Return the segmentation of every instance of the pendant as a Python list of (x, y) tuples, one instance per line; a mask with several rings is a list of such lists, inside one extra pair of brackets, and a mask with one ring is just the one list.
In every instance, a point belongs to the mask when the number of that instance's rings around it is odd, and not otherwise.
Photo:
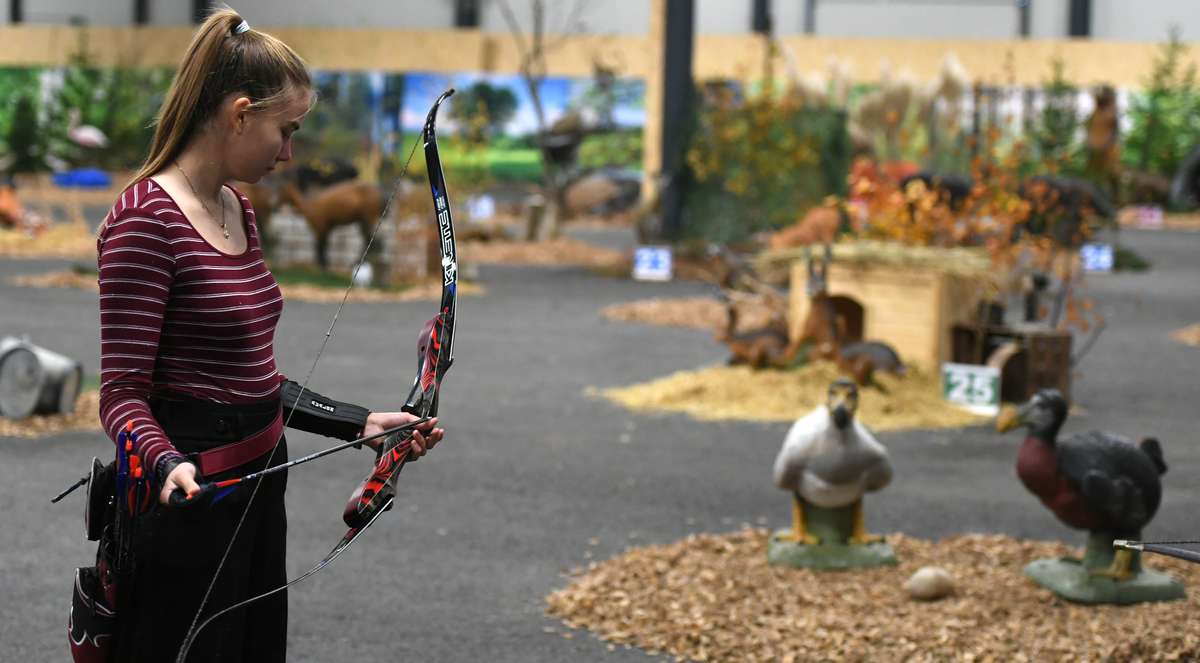
[(223, 234), (225, 239), (229, 239), (230, 238), (230, 234), (228, 230), (224, 228), (223, 229)]

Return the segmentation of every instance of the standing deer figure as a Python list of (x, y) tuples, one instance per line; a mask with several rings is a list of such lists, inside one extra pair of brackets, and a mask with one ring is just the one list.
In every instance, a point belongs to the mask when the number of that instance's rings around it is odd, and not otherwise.
[[(722, 246), (714, 245), (708, 249), (708, 279), (721, 290), (726, 316), (726, 325), (716, 333), (716, 339), (730, 347), (729, 365), (746, 364), (758, 369), (769, 367), (784, 368), (792, 364), (801, 344), (789, 340), (789, 327), (786, 314), (787, 303), (784, 297), (750, 273), (748, 264)], [(737, 304), (739, 300), (759, 300), (772, 310), (770, 320), (762, 327), (740, 332), (736, 331), (738, 316)]]
[(832, 249), (830, 244), (826, 243), (823, 258), (819, 265), (814, 261), (810, 247), (806, 246), (804, 253), (807, 270), (806, 293), (810, 301), (809, 311), (798, 340), (812, 342), (814, 347), (813, 356), (832, 360), (836, 358), (846, 332), (846, 315), (839, 315), (838, 307), (828, 293), (828, 267), (832, 259)]
[[(794, 362), (800, 348), (799, 341), (789, 341), (789, 327), (785, 313), (776, 309), (767, 324), (759, 328), (742, 332), (736, 332), (737, 314), (736, 300), (741, 293), (735, 292), (724, 292), (726, 308), (726, 327), (715, 335), (717, 340), (726, 344), (730, 350), (729, 365), (746, 364), (757, 369), (769, 367), (786, 368)], [(767, 298), (768, 305), (774, 304), (773, 300)]]
[(280, 194), (283, 201), (290, 203), (305, 219), (316, 238), (316, 253), (318, 263), (323, 270), (328, 267), (328, 241), (331, 231), (337, 227), (349, 224), (357, 224), (364, 242), (370, 237), (372, 226), (382, 213), (384, 204), (383, 196), (374, 184), (360, 181), (344, 181), (307, 196), (292, 182), (283, 183)]
[(270, 185), (263, 182), (251, 183), (238, 181), (234, 183), (235, 188), (243, 193), (249, 201), (254, 212), (260, 245), (264, 253), (268, 258), (272, 258), (275, 243), (273, 234), (270, 224), (273, 213), (277, 203), (277, 195)]
[(849, 214), (844, 203), (834, 203), (812, 208), (796, 223), (773, 234), (768, 241), (769, 248), (775, 250), (803, 246), (807, 247), (816, 244), (831, 244), (841, 229), (849, 224)]

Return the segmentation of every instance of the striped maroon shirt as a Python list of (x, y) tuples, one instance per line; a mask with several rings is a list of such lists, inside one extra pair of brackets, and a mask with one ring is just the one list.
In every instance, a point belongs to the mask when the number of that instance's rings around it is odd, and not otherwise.
[(277, 373), (273, 350), (274, 332), (283, 307), (280, 288), (264, 262), (253, 211), (247, 198), (237, 191), (249, 247), (242, 255), (220, 253), (198, 234), (173, 199), (159, 186), (147, 178), (125, 190), (105, 219), (98, 240), (101, 359), (100, 419), (112, 440), (130, 419), (139, 438), (135, 450), (143, 459), (143, 465), (155, 469), (160, 458), (178, 453), (152, 415), (147, 401), (150, 395), (185, 397), (223, 403), (248, 403), (276, 398), (282, 377)]

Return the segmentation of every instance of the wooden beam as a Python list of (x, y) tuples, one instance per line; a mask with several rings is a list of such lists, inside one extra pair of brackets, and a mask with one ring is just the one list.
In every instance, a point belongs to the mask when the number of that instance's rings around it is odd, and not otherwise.
[[(955, 54), (971, 77), (988, 85), (1042, 86), (1050, 76), (1049, 63), (1055, 56), (1064, 59), (1067, 79), (1081, 87), (1104, 83), (1119, 87), (1142, 87), (1148, 78), (1162, 45), (1154, 42), (1125, 42), (1070, 39), (958, 40), (930, 40), (790, 36), (780, 38), (793, 52), (798, 62), (811, 64), (804, 69), (822, 72), (830, 58), (836, 58), (848, 64), (851, 76), (856, 82), (869, 83), (878, 80), (881, 61), (889, 62), (894, 71), (908, 71), (918, 80), (930, 80), (937, 75), (947, 54)], [(703, 35), (697, 39), (694, 65), (697, 79), (744, 79), (757, 76), (764, 68), (761, 40), (752, 36)], [(1200, 48), (1191, 48), (1184, 59), (1200, 68)]]
[[(947, 52), (956, 54), (972, 78), (991, 84), (1042, 85), (1048, 77), (1050, 58), (1062, 56), (1068, 79), (1081, 87), (1103, 82), (1119, 87), (1139, 87), (1148, 77), (1161, 45), (1153, 42), (1118, 42), (1074, 39), (942, 40), (812, 37), (797, 35), (782, 38), (806, 69), (822, 70), (831, 56), (847, 61), (855, 81), (875, 82), (883, 59), (925, 81), (936, 75)], [(494, 73), (516, 73), (520, 57), (507, 34), (468, 30), (416, 31), (362, 29), (263, 28), (290, 44), (315, 68), (331, 70), (427, 71), (448, 73), (478, 71), (486, 60)], [(60, 66), (79, 42), (77, 31), (88, 29), (93, 58), (101, 65), (175, 66), (194, 32), (193, 26), (73, 26), (20, 24), (0, 26), (0, 66)], [(615, 65), (618, 75), (646, 80), (663, 65), (661, 44), (655, 46), (657, 13), (652, 12), (650, 30), (646, 35), (577, 35), (564, 37), (549, 59), (551, 76), (591, 77), (594, 56)], [(697, 80), (757, 76), (764, 69), (761, 37), (748, 34), (739, 36), (703, 35), (696, 37), (693, 70)], [(1200, 67), (1200, 48), (1191, 48), (1185, 60)], [(656, 11), (666, 1), (651, 0)]]

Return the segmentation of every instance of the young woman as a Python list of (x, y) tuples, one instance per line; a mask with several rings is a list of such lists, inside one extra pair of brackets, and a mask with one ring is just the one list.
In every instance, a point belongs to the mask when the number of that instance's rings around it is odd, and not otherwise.
[[(116, 661), (172, 661), (203, 601), (205, 615), (285, 583), (284, 472), (263, 479), (252, 502), (244, 488), (208, 506), (167, 508), (167, 498), (176, 488), (195, 496), (199, 478), (210, 481), (239, 476), (287, 460), (282, 424), (351, 441), (414, 420), (412, 415), (395, 412), (376, 413), (305, 391), (278, 374), (271, 344), (283, 304), (279, 287), (264, 263), (254, 213), (246, 197), (225, 183), (234, 180), (254, 183), (292, 156), (291, 135), (299, 129), (315, 99), (305, 63), (282, 41), (251, 29), (234, 10), (213, 12), (195, 34), (163, 104), (148, 159), (103, 222), (98, 239), (101, 353), (101, 420), (112, 440), (131, 421), (138, 440), (134, 450), (159, 486), (159, 503), (137, 523), (134, 574), (119, 587)], [(197, 661), (284, 661), (287, 601), (283, 592), (217, 620), (199, 635), (188, 658)], [(419, 457), (444, 437), (433, 419), (413, 434), (412, 454)], [(205, 596), (227, 546), (229, 553), (206, 601)], [(230, 543), (243, 511), (246, 520)]]

